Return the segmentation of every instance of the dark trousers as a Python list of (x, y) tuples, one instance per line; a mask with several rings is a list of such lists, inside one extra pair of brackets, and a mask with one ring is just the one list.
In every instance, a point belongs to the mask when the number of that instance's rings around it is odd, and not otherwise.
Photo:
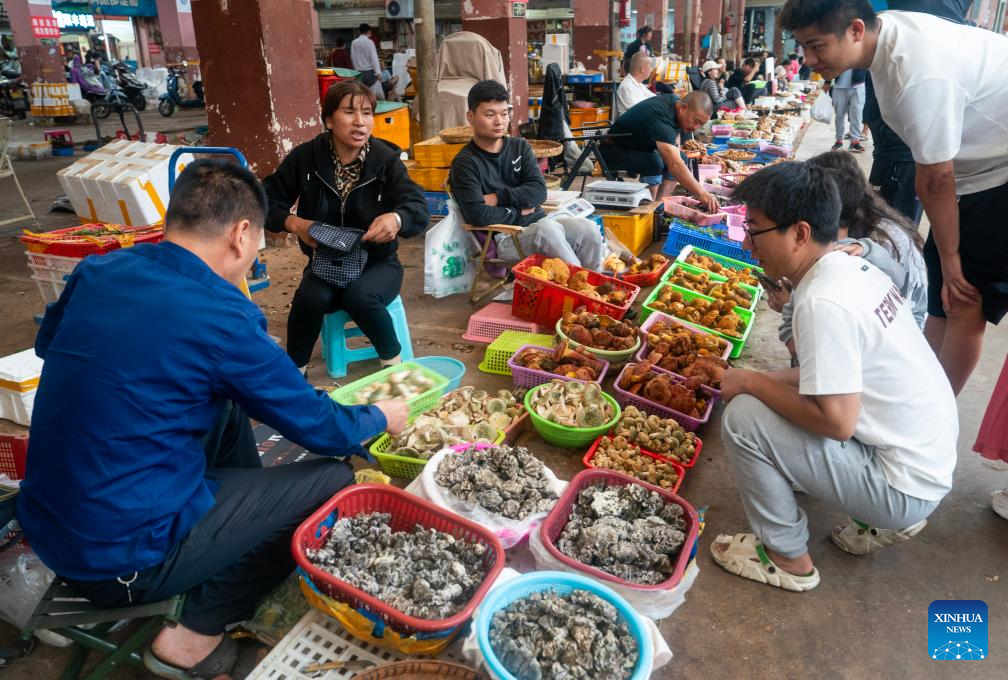
[(646, 176), (667, 175), (664, 162), (658, 152), (625, 147), (617, 143), (600, 144), (599, 149), (607, 165), (612, 172), (624, 171), (632, 175)]
[(307, 365), (321, 330), (324, 316), (338, 310), (344, 310), (374, 346), (381, 359), (391, 359), (400, 354), (401, 350), (391, 318), (386, 308), (400, 293), (403, 277), (403, 268), (396, 256), (369, 261), (360, 276), (344, 288), (334, 286), (316, 277), (310, 270), (310, 265), (305, 269), (302, 280), (294, 296), (288, 320), (287, 352), (298, 368)]
[(914, 223), (919, 225), (922, 214), (922, 207), (916, 194), (915, 185), (915, 162), (874, 160), (869, 177), (869, 181), (872, 186), (878, 187), (878, 193), (890, 206), (910, 219)]
[(296, 527), (329, 498), (352, 481), (354, 475), (348, 463), (331, 458), (262, 469), (249, 420), (239, 406), (228, 404), (215, 430), (208, 434), (204, 442), (207, 452), (207, 478), (219, 485), (213, 507), (167, 555), (164, 563), (121, 578), (125, 581), (135, 578), (127, 587), (115, 579), (96, 581), (67, 580), (70, 586), (98, 605), (112, 607), (158, 601), (187, 592), (181, 618), (182, 625), (204, 635), (220, 634), (226, 625), (251, 618), (259, 600), (279, 584), (295, 569), (291, 551), (291, 538)]

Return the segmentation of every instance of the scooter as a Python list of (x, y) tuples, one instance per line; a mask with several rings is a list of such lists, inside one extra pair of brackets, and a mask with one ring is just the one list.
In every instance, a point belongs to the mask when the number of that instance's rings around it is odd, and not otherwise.
[(12, 118), (24, 119), (30, 108), (30, 103), (28, 87), (21, 76), (20, 68), (13, 68), (18, 64), (8, 61), (0, 65), (0, 116)]
[(117, 86), (121, 89), (130, 103), (139, 111), (144, 111), (148, 103), (143, 91), (147, 90), (148, 85), (139, 79), (129, 68), (126, 64), (119, 62), (113, 66)]
[(80, 86), (82, 97), (91, 103), (92, 111), (95, 116), (101, 119), (107, 118), (113, 109), (107, 99), (109, 94), (91, 65), (84, 65), (78, 55), (74, 60), (70, 72), (70, 80)]
[(182, 99), (179, 93), (179, 78), (174, 66), (168, 66), (167, 92), (159, 98), (158, 112), (165, 117), (170, 117), (174, 112), (176, 108), (205, 108), (205, 102), (203, 84), (200, 80), (193, 81), (192, 88), (197, 97), (189, 99)]

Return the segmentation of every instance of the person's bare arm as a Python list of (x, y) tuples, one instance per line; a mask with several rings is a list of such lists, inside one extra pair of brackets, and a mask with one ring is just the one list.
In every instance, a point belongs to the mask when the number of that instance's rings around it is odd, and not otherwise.
[(681, 158), (678, 147), (665, 142), (655, 142), (658, 152), (664, 162), (666, 167), (675, 179), (690, 193), (703, 203), (709, 210), (716, 210), (719, 204), (714, 196), (705, 190), (692, 174)]

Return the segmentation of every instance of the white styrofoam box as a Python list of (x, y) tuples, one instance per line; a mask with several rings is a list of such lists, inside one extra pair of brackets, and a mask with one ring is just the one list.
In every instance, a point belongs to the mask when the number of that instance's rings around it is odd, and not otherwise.
[(0, 418), (10, 420), (24, 426), (30, 425), (31, 414), (38, 381), (42, 368), (43, 362), (35, 353), (33, 348), (0, 358)]
[(5, 419), (24, 426), (30, 426), (34, 400), (37, 390), (31, 390), (27, 392), (14, 392), (0, 388), (0, 419)]
[(71, 101), (83, 99), (79, 83), (67, 83), (67, 92), (68, 96)]

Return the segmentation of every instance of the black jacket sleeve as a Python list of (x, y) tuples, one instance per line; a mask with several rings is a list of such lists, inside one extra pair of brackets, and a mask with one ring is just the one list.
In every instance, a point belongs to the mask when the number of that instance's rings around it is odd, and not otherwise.
[(470, 225), (477, 226), (486, 226), (494, 224), (518, 225), (520, 215), (518, 210), (509, 207), (491, 206), (486, 205), (478, 169), (473, 161), (461, 152), (453, 160), (450, 172), (450, 181), (453, 198), (458, 202), (463, 216)]
[(299, 160), (299, 149), (295, 149), (288, 154), (274, 172), (263, 180), (264, 187), (268, 197), (268, 211), (265, 226), (267, 230), (274, 232), (284, 232), (284, 221), (290, 213), (290, 209), (298, 199), (300, 192), (301, 164)]
[(546, 200), (547, 192), (543, 175), (539, 168), (538, 163), (530, 144), (521, 138), (522, 152), (522, 164), (521, 185), (517, 187), (506, 187), (496, 191), (500, 205), (519, 209), (538, 208)]
[(429, 221), (429, 212), (425, 196), (422, 188), (410, 178), (402, 160), (396, 159), (386, 167), (386, 184), (384, 191), (392, 192), (395, 200), (394, 212), (398, 214), (402, 221), (402, 226), (398, 236), (406, 238), (423, 233), (427, 228)]

